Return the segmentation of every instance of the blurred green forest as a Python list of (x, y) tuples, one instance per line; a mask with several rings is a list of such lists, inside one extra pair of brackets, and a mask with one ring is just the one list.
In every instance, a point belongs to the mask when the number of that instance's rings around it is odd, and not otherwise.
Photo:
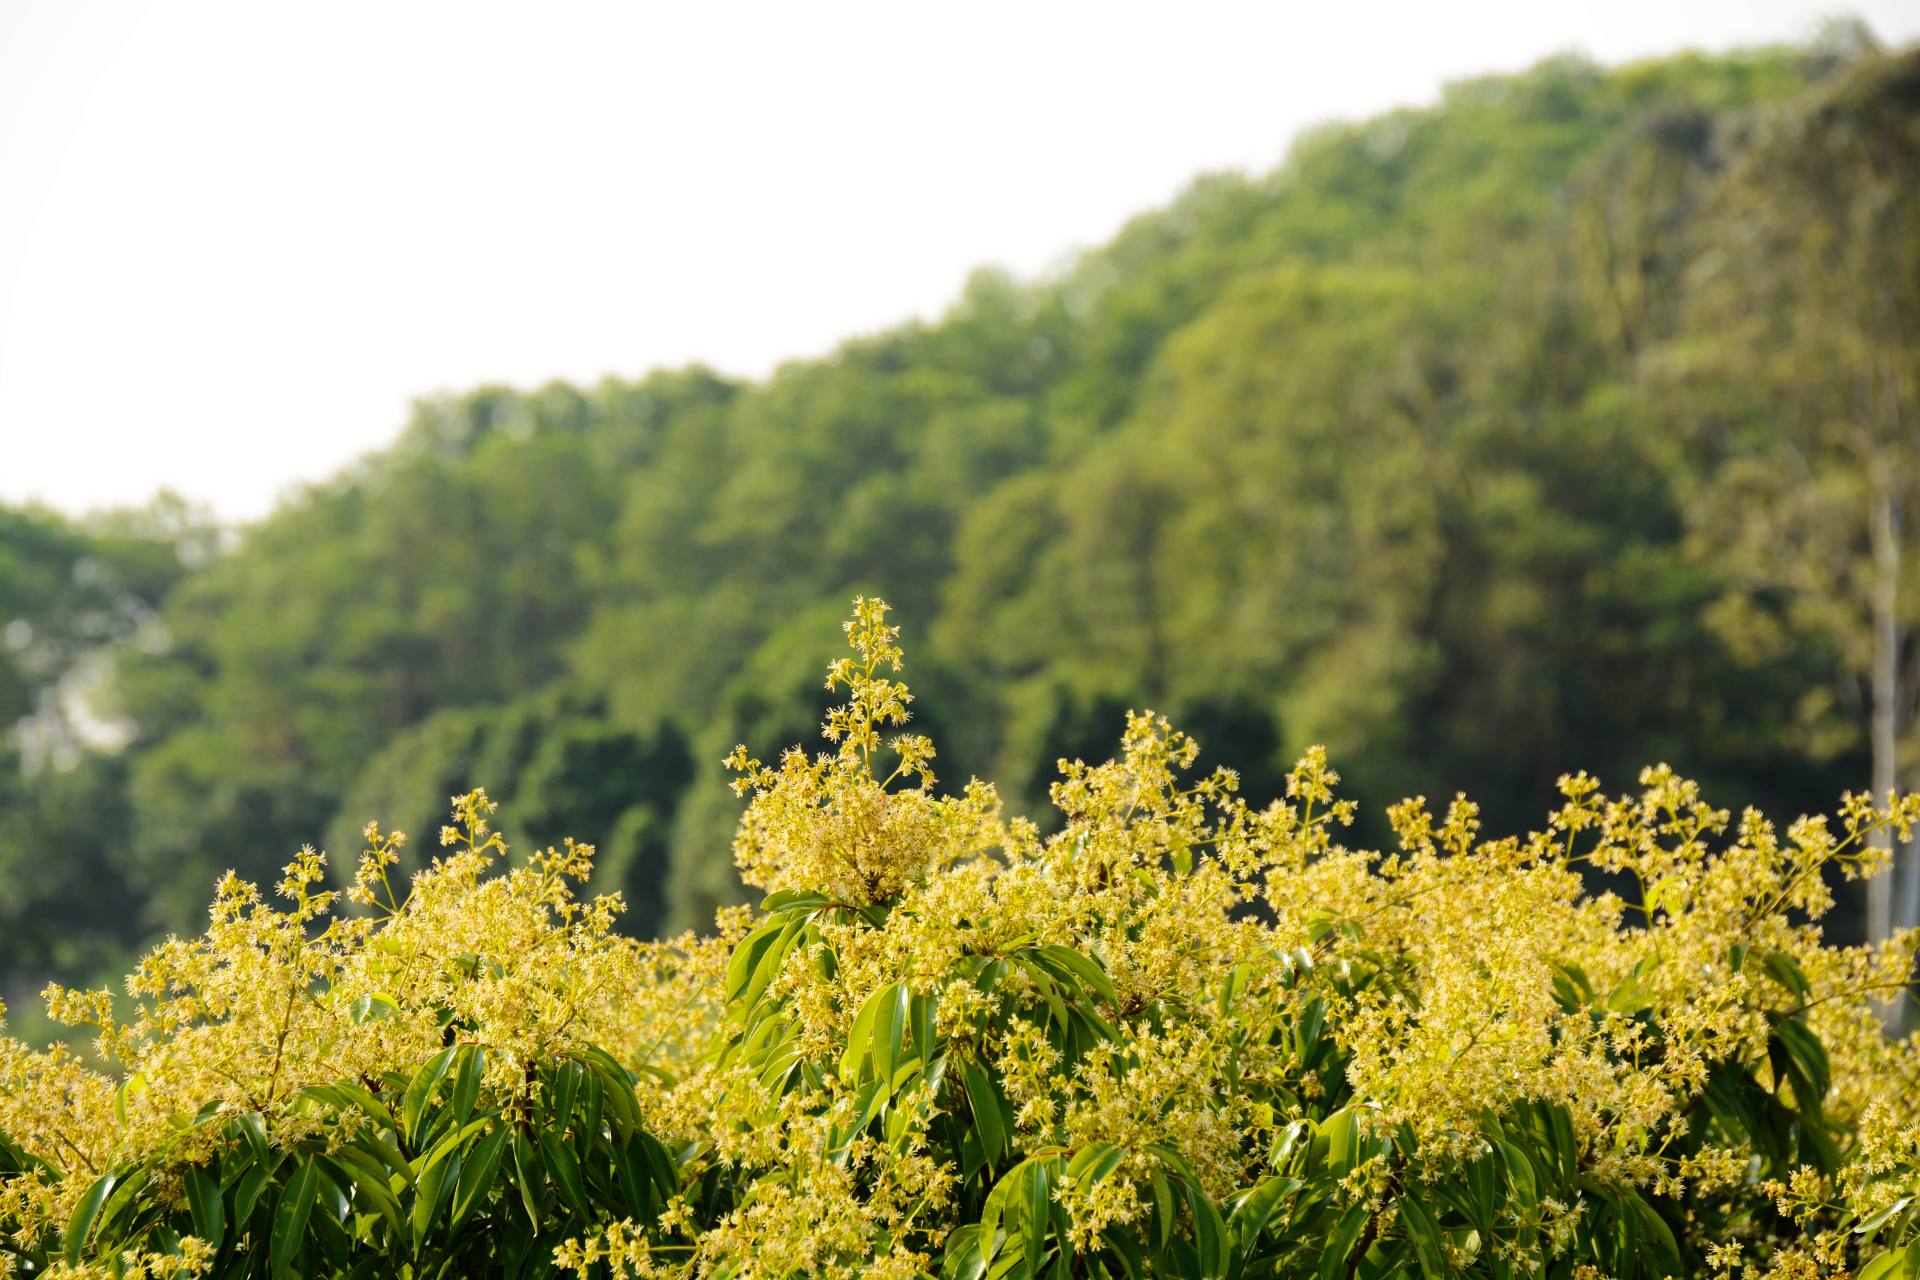
[(1471, 791), (1492, 826), (1524, 829), (1548, 808), (1555, 775), (1582, 767), (1625, 787), (1643, 763), (1668, 760), (1725, 804), (1761, 803), (1776, 817), (1830, 808), (1843, 789), (1915, 781), (1920, 586), (1920, 52), (1885, 52), (1845, 23), (1813, 45), (1601, 67), (1574, 56), (1450, 87), (1436, 106), (1312, 130), (1271, 174), (1209, 176), (1048, 280), (979, 271), (944, 317), (862, 338), (751, 383), (692, 367), (588, 387), (490, 388), (421, 402), (395, 444), (234, 532), (175, 502), (82, 520), (0, 508), (0, 822), (0, 989), (23, 1014), (46, 977), (91, 977), (165, 931), (196, 929), (223, 870), (269, 881), (303, 842), (322, 846), (349, 872), (369, 818), (412, 832), (424, 857), (454, 792), (488, 786), (520, 851), (573, 834), (601, 848), (599, 887), (624, 889), (636, 932), (697, 926), (738, 893), (727, 845), (737, 809), (718, 762), (737, 740), (763, 756), (817, 737), (824, 668), (852, 594), (884, 594), (904, 626), (917, 702), (949, 783), (989, 776), (1036, 813), (1058, 758), (1108, 754), (1130, 705), (1164, 711), (1266, 798), (1304, 746), (1325, 742), (1372, 822), (1393, 798)]

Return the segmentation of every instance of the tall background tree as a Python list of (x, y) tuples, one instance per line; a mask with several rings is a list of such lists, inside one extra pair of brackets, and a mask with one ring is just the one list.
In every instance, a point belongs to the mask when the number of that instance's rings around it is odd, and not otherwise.
[[(1738, 580), (1716, 617), (1736, 640), (1764, 654), (1783, 625), (1822, 637), (1835, 655), (1837, 705), (1817, 693), (1806, 708), (1817, 717), (1835, 710), (1849, 719), (1836, 735), (1843, 742), (1865, 706), (1873, 791), (1880, 796), (1920, 780), (1920, 373), (1920, 63), (1909, 58), (1868, 60), (1808, 101), (1753, 117), (1694, 234), (1694, 256), (1680, 289), (1684, 327), (1663, 353), (1658, 385), (1675, 390), (1706, 457), (1696, 527), (1703, 553), (1727, 563)], [(1920, 925), (1920, 842), (1898, 849), (1895, 869), (1869, 883), (1867, 931), (1873, 937)]]
[[(751, 384), (693, 368), (579, 387), (489, 388), (422, 401), (396, 443), (229, 537), (157, 516), (77, 523), (35, 512), (0, 512), (0, 689), (12, 731), (0, 787), (0, 966), (15, 1000), (51, 968), (79, 978), (108, 952), (191, 926), (222, 870), (271, 881), (294, 848), (321, 841), (347, 866), (369, 818), (429, 836), (448, 795), (487, 785), (521, 850), (570, 834), (600, 845), (638, 932), (700, 926), (742, 893), (727, 848), (737, 809), (717, 762), (739, 740), (763, 757), (811, 734), (824, 702), (817, 678), (848, 596), (882, 592), (915, 636), (917, 708), (938, 730), (949, 780), (989, 774), (1025, 805), (1042, 798), (1059, 759), (1110, 753), (1127, 707), (1150, 704), (1190, 729), (1262, 799), (1310, 742), (1329, 744), (1372, 822), (1389, 800), (1471, 787), (1495, 825), (1529, 822), (1569, 768), (1627, 783), (1642, 764), (1665, 759), (1722, 797), (1794, 811), (1913, 767), (1915, 655), (1914, 198), (1917, 54), (1879, 54), (1858, 40), (1601, 67), (1575, 57), (1451, 86), (1435, 106), (1310, 131), (1269, 175), (1210, 175), (1047, 280), (979, 271), (944, 317), (865, 337)], [(86, 664), (105, 673), (82, 704), (123, 731), (28, 771), (29, 715)], [(1842, 935), (1864, 931), (1861, 902), (1831, 917)]]

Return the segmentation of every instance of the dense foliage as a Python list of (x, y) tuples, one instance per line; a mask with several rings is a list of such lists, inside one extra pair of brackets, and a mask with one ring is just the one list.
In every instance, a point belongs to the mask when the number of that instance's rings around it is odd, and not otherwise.
[[(1618, 776), (1663, 757), (1730, 800), (1809, 809), (1869, 780), (1883, 794), (1920, 761), (1911, 703), (1920, 686), (1920, 440), (1910, 406), (1920, 402), (1919, 56), (1867, 52), (1859, 39), (1718, 57), (1686, 56), (1606, 70), (1574, 58), (1451, 87), (1437, 105), (1311, 132), (1272, 175), (1209, 177), (1054, 278), (1028, 284), (983, 271), (945, 317), (865, 338), (751, 384), (692, 369), (584, 388), (490, 389), (423, 402), (398, 443), (223, 543), (179, 514), (123, 531), (8, 514), (0, 526), (0, 707), (53, 729), (87, 655), (118, 674), (93, 703), (133, 734), (127, 746), (44, 762), (11, 734), (0, 748), (0, 964), (17, 1004), (50, 975), (85, 976), (110, 951), (197, 926), (207, 885), (228, 867), (261, 882), (303, 841), (346, 847), (369, 812), (418, 829), (479, 779), (494, 780), (517, 847), (590, 838), (638, 933), (700, 925), (741, 892), (723, 848), (732, 811), (707, 762), (742, 740), (764, 756), (817, 722), (824, 636), (846, 597), (885, 586), (928, 643), (919, 672), (951, 761), (1037, 808), (1058, 755), (1105, 757), (1126, 706), (1151, 702), (1244, 767), (1247, 795), (1278, 795), (1291, 760), (1316, 741), (1346, 760), (1368, 842), (1391, 836), (1378, 816), (1396, 795), (1472, 788), (1498, 824), (1524, 824), (1570, 762)], [(1835, 928), (1859, 935), (1852, 899)]]
[(1783, 832), (1752, 810), (1735, 819), (1662, 765), (1642, 773), (1640, 794), (1609, 798), (1585, 773), (1561, 779), (1562, 805), (1531, 835), (1490, 838), (1465, 797), (1434, 813), (1421, 798), (1393, 807), (1394, 848), (1362, 853), (1339, 840), (1355, 811), (1318, 749), (1294, 766), (1284, 801), (1249, 807), (1231, 771), (1195, 772), (1198, 745), (1153, 713), (1129, 715), (1118, 759), (1059, 762), (1054, 833), (1005, 815), (990, 785), (937, 790), (928, 738), (902, 733), (910, 701), (884, 604), (858, 600), (819, 756), (730, 757), (748, 804), (733, 846), (740, 873), (768, 895), (757, 912), (729, 908), (716, 935), (641, 943), (613, 932), (618, 895), (581, 899), (592, 851), (570, 843), (509, 868), (483, 792), (461, 796), (432, 866), (395, 885), (402, 836), (372, 826), (341, 915), (321, 855), (307, 850), (284, 870), (281, 909), (232, 876), (220, 886), (208, 932), (150, 954), (129, 982), (139, 1013), (122, 1023), (108, 994), (50, 990), (55, 1016), (96, 1027), (110, 1070), (0, 1042), (0, 1273), (36, 1276), (731, 1276), (1143, 1277), (1920, 1276), (1920, 1041), (1883, 1038), (1873, 1003), (1910, 980), (1914, 936), (1875, 949), (1826, 946), (1827, 874), (1869, 872), (1886, 857), (1868, 837), (1920, 822), (1920, 798), (1847, 797), (1836, 819), (1802, 818)]

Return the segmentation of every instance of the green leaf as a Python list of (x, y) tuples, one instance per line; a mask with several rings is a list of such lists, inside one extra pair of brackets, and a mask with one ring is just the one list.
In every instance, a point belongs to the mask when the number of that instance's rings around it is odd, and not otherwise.
[(1548, 1138), (1562, 1178), (1572, 1180), (1577, 1174), (1579, 1151), (1577, 1142), (1568, 1113), (1562, 1106), (1540, 1102), (1535, 1108), (1546, 1117)]
[(272, 1154), (264, 1117), (257, 1111), (243, 1114), (235, 1118), (235, 1123), (242, 1138), (248, 1146), (257, 1162), (265, 1164), (271, 1160)]
[(457, 1055), (458, 1065), (452, 1097), (451, 1110), (454, 1123), (458, 1125), (466, 1123), (475, 1108), (485, 1067), (485, 1052), (476, 1046), (461, 1046)]
[(583, 1069), (576, 1062), (562, 1061), (552, 1069), (547, 1082), (552, 1124), (564, 1130), (572, 1120), (582, 1081)]
[[(313, 1160), (318, 1176), (316, 1200), (321, 1222), (330, 1226), (345, 1222), (352, 1207), (351, 1180), (339, 1175), (334, 1163), (322, 1156), (315, 1156)], [(334, 1239), (333, 1233), (316, 1233), (324, 1244)]]
[[(1308, 1137), (1310, 1122), (1292, 1121), (1277, 1131), (1269, 1152), (1269, 1163), (1276, 1168), (1289, 1168), (1302, 1149), (1302, 1139)], [(1307, 1148), (1311, 1148), (1311, 1140), (1307, 1139)]]
[(794, 910), (813, 911), (831, 904), (833, 899), (817, 892), (798, 890), (782, 890), (766, 896), (760, 905), (763, 912), (776, 913)]
[(1532, 1161), (1516, 1147), (1504, 1140), (1495, 1138), (1494, 1143), (1506, 1171), (1508, 1182), (1520, 1216), (1524, 1217), (1532, 1215), (1538, 1207), (1539, 1197), (1537, 1182)]
[(122, 1178), (107, 1199), (96, 1219), (95, 1230), (103, 1237), (122, 1238), (127, 1225), (124, 1221), (140, 1206), (142, 1194), (152, 1182), (152, 1170), (150, 1166), (136, 1166)]
[(348, 1146), (326, 1158), (334, 1172), (353, 1187), (358, 1207), (376, 1213), (387, 1222), (396, 1237), (404, 1231), (404, 1215), (390, 1185), (390, 1179), (375, 1159), (363, 1151)]
[(1783, 1019), (1773, 1025), (1773, 1033), (1790, 1055), (1794, 1063), (1804, 1075), (1804, 1091), (1800, 1080), (1795, 1079), (1796, 1092), (1802, 1112), (1817, 1115), (1831, 1086), (1831, 1065), (1829, 1055), (1819, 1038), (1797, 1019)]
[(1177, 1149), (1164, 1142), (1151, 1144), (1146, 1148), (1146, 1152), (1158, 1159), (1183, 1182), (1191, 1186), (1201, 1186), (1201, 1180), (1190, 1164)]
[(270, 1249), (273, 1270), (277, 1273), (292, 1266), (303, 1246), (308, 1220), (316, 1199), (320, 1176), (311, 1159), (302, 1161), (283, 1189), (275, 1210)]
[(1033, 980), (1034, 988), (1049, 1007), (1050, 1015), (1049, 1025), (1064, 1029), (1068, 1023), (1067, 1007), (1059, 992), (1061, 982), (1046, 970), (1045, 966), (1037, 961), (1031, 952), (1017, 958)]
[(1552, 979), (1556, 998), (1564, 1010), (1571, 1012), (1593, 1001), (1593, 991), (1591, 981), (1581, 967), (1575, 964), (1567, 963), (1552, 965)]
[(1105, 970), (1089, 957), (1071, 948), (1057, 945), (1050, 945), (1037, 949), (1039, 955), (1070, 971), (1088, 989), (1110, 1004), (1118, 1002), (1118, 994)]
[(116, 1121), (124, 1128), (128, 1123), (127, 1101), (129, 1097), (147, 1092), (148, 1084), (146, 1076), (142, 1073), (134, 1073), (124, 1080), (115, 1091), (114, 1098)]
[(961, 1064), (961, 1079), (974, 1119), (974, 1126), (989, 1164), (997, 1162), (1007, 1151), (1007, 1133), (1001, 1122), (1000, 1103), (990, 1077), (980, 1065), (967, 1060)]
[(921, 996), (911, 996), (910, 1009), (910, 1024), (913, 1052), (924, 1063), (931, 1063), (935, 1057), (937, 1014), (937, 998), (931, 995)]
[(664, 1197), (673, 1194), (679, 1187), (678, 1169), (673, 1159), (653, 1136), (643, 1131), (636, 1135), (636, 1141), (644, 1156), (654, 1184)]
[(1238, 1199), (1228, 1219), (1227, 1234), (1233, 1257), (1231, 1268), (1236, 1275), (1260, 1237), (1279, 1202), (1287, 1195), (1300, 1189), (1303, 1184), (1297, 1179), (1289, 1177), (1272, 1177), (1264, 1180)]
[(1162, 1171), (1156, 1167), (1151, 1174), (1151, 1182), (1154, 1200), (1155, 1251), (1165, 1251), (1171, 1238), (1175, 1223), (1174, 1202), (1171, 1187)]
[(1325, 1002), (1318, 996), (1314, 996), (1305, 1003), (1291, 1030), (1296, 1059), (1303, 1067), (1311, 1065), (1319, 1048), (1325, 1013)]
[(582, 1054), (589, 1067), (602, 1081), (606, 1105), (610, 1108), (612, 1121), (616, 1128), (625, 1133), (639, 1127), (641, 1121), (635, 1097), (635, 1075), (604, 1050), (590, 1045)]
[(1687, 886), (1684, 877), (1676, 873), (1662, 876), (1649, 887), (1643, 903), (1644, 912), (1650, 917), (1653, 911), (1664, 911), (1670, 915), (1676, 914), (1684, 908), (1687, 900)]
[(94, 1182), (77, 1203), (69, 1219), (65, 1234), (64, 1256), (69, 1265), (78, 1266), (82, 1258), (85, 1244), (99, 1210), (117, 1183), (117, 1173), (110, 1171)]
[(1324, 1143), (1324, 1156), (1329, 1169), (1335, 1177), (1344, 1176), (1358, 1166), (1362, 1159), (1363, 1139), (1356, 1116), (1350, 1108), (1344, 1108), (1323, 1119), (1317, 1126), (1317, 1138)]
[(981, 1247), (985, 1262), (989, 1267), (1006, 1241), (1001, 1238), (1003, 1222), (1016, 1186), (1016, 1175), (1026, 1166), (1024, 1162), (1000, 1178), (989, 1192), (983, 1205), (979, 1225), (981, 1233)]
[(447, 1195), (449, 1179), (457, 1178), (461, 1162), (457, 1154), (433, 1159), (422, 1172), (414, 1189), (414, 1200), (409, 1217), (414, 1250), (418, 1252), (431, 1232), (441, 1206)]
[(217, 1251), (223, 1242), (225, 1227), (225, 1212), (221, 1189), (217, 1182), (199, 1167), (189, 1167), (182, 1178), (195, 1235)]
[(446, 1076), (455, 1056), (455, 1049), (449, 1048), (436, 1054), (418, 1069), (407, 1085), (402, 1098), (401, 1117), (405, 1134), (409, 1140), (417, 1139), (422, 1116), (439, 1085)]
[(1797, 998), (1803, 1000), (1811, 995), (1811, 987), (1798, 963), (1788, 953), (1775, 951), (1766, 956), (1762, 965), (1764, 972)]
[(1403, 1224), (1413, 1245), (1420, 1268), (1427, 1280), (1440, 1280), (1449, 1275), (1443, 1240), (1435, 1220), (1423, 1204), (1411, 1196), (1403, 1196), (1397, 1202)]
[(610, 1155), (621, 1197), (628, 1216), (640, 1219), (653, 1218), (653, 1187), (645, 1166), (644, 1157), (638, 1150), (638, 1139), (626, 1143), (616, 1142), (612, 1144)]
[(564, 1201), (583, 1219), (591, 1222), (594, 1216), (588, 1201), (578, 1162), (556, 1132), (543, 1129), (538, 1136), (541, 1156)]
[(871, 1063), (873, 1077), (889, 1081), (903, 1032), (904, 1008), (908, 995), (906, 985), (897, 983), (878, 990), (868, 997), (855, 1017), (841, 1061), (841, 1075), (851, 1081), (861, 1081), (868, 1078), (867, 1069)]
[(795, 944), (806, 928), (806, 919), (794, 915), (760, 957), (740, 998), (749, 1010), (756, 1005), (782, 969)]
[(361, 994), (350, 1002), (348, 1008), (349, 1018), (353, 1023), (358, 1024), (386, 1019), (396, 1015), (400, 1012), (397, 1003), (388, 995), (378, 992)]
[(1363, 1203), (1351, 1207), (1338, 1221), (1329, 1235), (1322, 1250), (1318, 1268), (1319, 1280), (1334, 1280), (1344, 1274), (1347, 1261), (1370, 1218), (1370, 1212)]
[(356, 1111), (383, 1127), (398, 1128), (391, 1110), (364, 1088), (350, 1082), (307, 1087), (300, 1090), (300, 1094), (342, 1112), (351, 1113)]
[(511, 1140), (514, 1163), (514, 1178), (531, 1227), (537, 1232), (541, 1227), (540, 1192), (543, 1185), (540, 1179), (540, 1170), (532, 1144), (516, 1131)]
[(483, 1117), (445, 1135), (438, 1140), (430, 1150), (415, 1160), (412, 1165), (416, 1178), (424, 1178), (438, 1166), (451, 1158), (471, 1138), (494, 1122), (491, 1117)]
[(945, 1244), (941, 1273), (942, 1280), (983, 1280), (986, 1268), (986, 1258), (980, 1247), (981, 1227), (977, 1224), (968, 1224), (957, 1228), (949, 1234)]
[(1109, 1177), (1124, 1159), (1127, 1153), (1124, 1149), (1105, 1143), (1092, 1143), (1080, 1151), (1068, 1164), (1067, 1175), (1075, 1180), (1076, 1185), (1093, 1185)]
[(960, 1065), (960, 1081), (966, 1090), (966, 1099), (973, 1110), (973, 1131), (977, 1133), (990, 1166), (1008, 1151), (1006, 1127), (1000, 1123), (1000, 1096), (984, 1066), (969, 1061)]
[(1499, 1206), (1498, 1173), (1493, 1155), (1489, 1152), (1467, 1164), (1464, 1203), (1469, 1209), (1469, 1217), (1484, 1234), (1490, 1232), (1495, 1214)]
[(1198, 1183), (1189, 1184), (1187, 1196), (1188, 1206), (1194, 1220), (1196, 1236), (1195, 1243), (1203, 1273), (1209, 1276), (1223, 1276), (1230, 1265), (1230, 1243), (1226, 1226), (1217, 1208)]
[(1651, 1007), (1652, 999), (1642, 981), (1630, 976), (1615, 987), (1608, 995), (1603, 1005), (1607, 1011), (1632, 1016)]
[(779, 916), (770, 920), (741, 940), (730, 957), (727, 977), (726, 1000), (729, 1005), (742, 1000), (749, 1008), (770, 983), (787, 948), (805, 922), (803, 918), (796, 916)]
[(1047, 1235), (1049, 1193), (1046, 1163), (1039, 1161), (1030, 1161), (1024, 1165), (1019, 1203), (1026, 1264), (1029, 1274), (1038, 1274)]
[(241, 1177), (235, 1187), (233, 1221), (237, 1232), (246, 1230), (257, 1202), (276, 1169), (277, 1163), (271, 1164), (255, 1164)]
[(1882, 1252), (1861, 1267), (1855, 1280), (1906, 1280), (1902, 1274), (1906, 1248), (1897, 1247)]
[(1896, 1200), (1885, 1208), (1865, 1219), (1853, 1228), (1855, 1233), (1864, 1236), (1870, 1236), (1879, 1230), (1890, 1220), (1902, 1213), (1914, 1203), (1914, 1197), (1908, 1196)]
[(910, 992), (905, 983), (897, 983), (881, 992), (881, 1002), (875, 1014), (873, 1037), (873, 1059), (876, 1078), (885, 1083), (891, 1082), (903, 1051)]
[(1138, 1245), (1130, 1232), (1119, 1228), (1109, 1227), (1103, 1232), (1102, 1239), (1119, 1259), (1128, 1280), (1146, 1280), (1150, 1273), (1150, 1269)]

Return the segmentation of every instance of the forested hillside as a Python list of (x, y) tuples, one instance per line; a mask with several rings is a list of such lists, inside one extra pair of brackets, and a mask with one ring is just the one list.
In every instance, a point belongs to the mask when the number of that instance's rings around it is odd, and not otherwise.
[(264, 881), (309, 841), (349, 875), (368, 819), (427, 836), (455, 793), (489, 787), (521, 851), (573, 834), (601, 849), (597, 889), (624, 888), (638, 932), (699, 924), (739, 892), (727, 841), (739, 811), (719, 762), (737, 740), (762, 757), (815, 735), (845, 600), (881, 592), (915, 644), (914, 686), (952, 784), (978, 772), (1018, 798), (1043, 797), (1058, 757), (1111, 755), (1129, 707), (1152, 706), (1244, 773), (1250, 800), (1271, 796), (1306, 745), (1325, 743), (1366, 815), (1399, 796), (1471, 788), (1496, 829), (1522, 828), (1576, 767), (1626, 787), (1642, 764), (1666, 760), (1723, 799), (1791, 814), (1915, 766), (1920, 540), (1920, 58), (1839, 44), (1601, 68), (1573, 57), (1451, 87), (1436, 106), (1314, 130), (1267, 176), (1209, 176), (1049, 280), (980, 271), (943, 318), (866, 337), (752, 384), (689, 368), (588, 387), (492, 388), (420, 403), (396, 444), (227, 538), (174, 507), (76, 524), (38, 511), (0, 512), (0, 712), (22, 724), (0, 751), (0, 965), (16, 991), (56, 972), (78, 977), (164, 931), (194, 928), (223, 869)]

